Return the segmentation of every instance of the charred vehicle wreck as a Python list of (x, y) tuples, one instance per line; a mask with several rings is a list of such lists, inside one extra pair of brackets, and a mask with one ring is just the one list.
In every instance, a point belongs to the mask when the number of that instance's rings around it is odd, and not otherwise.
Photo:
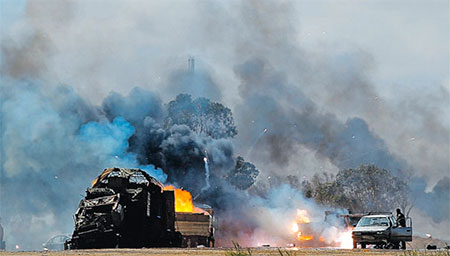
[(104, 170), (92, 183), (92, 187), (87, 189), (86, 196), (80, 203), (75, 215), (75, 229), (71, 238), (65, 244), (65, 249), (114, 248), (168, 247), (180, 247), (182, 242), (182, 234), (175, 229), (174, 191), (164, 191), (164, 186), (157, 180), (140, 169), (109, 168)]

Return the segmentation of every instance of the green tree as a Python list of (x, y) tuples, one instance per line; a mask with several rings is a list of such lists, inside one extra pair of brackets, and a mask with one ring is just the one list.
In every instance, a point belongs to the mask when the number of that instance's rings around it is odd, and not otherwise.
[(391, 210), (398, 207), (406, 209), (408, 205), (408, 186), (404, 181), (394, 176), (387, 170), (378, 168), (374, 165), (362, 165), (355, 169), (347, 169), (339, 171), (335, 179), (326, 178), (318, 176), (313, 177), (312, 181), (304, 181), (302, 185), (305, 196), (314, 198), (318, 202), (322, 204), (341, 208), (350, 209), (356, 212), (377, 211), (384, 211)]
[(168, 103), (168, 115), (166, 119), (166, 127), (177, 124), (180, 125), (187, 125), (192, 130), (198, 134), (204, 134), (216, 139), (233, 137), (237, 134), (237, 130), (235, 126), (231, 110), (219, 103), (213, 102), (205, 98), (198, 98), (193, 101), (191, 95), (187, 94), (179, 94), (176, 99)]
[(236, 164), (235, 168), (231, 170), (228, 174), (226, 178), (232, 185), (239, 189), (244, 190), (248, 189), (248, 188), (254, 184), (259, 173), (258, 169), (251, 163), (249, 162), (245, 162), (244, 158), (240, 156), (238, 156), (236, 160)]

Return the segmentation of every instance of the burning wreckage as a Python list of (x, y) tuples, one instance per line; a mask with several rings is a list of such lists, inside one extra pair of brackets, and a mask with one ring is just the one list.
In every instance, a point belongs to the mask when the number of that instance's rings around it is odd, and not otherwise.
[(165, 187), (153, 177), (139, 169), (110, 168), (105, 170), (93, 181), (92, 187), (87, 189), (86, 196), (81, 202), (74, 216), (75, 222), (75, 229), (71, 238), (65, 244), (65, 249), (114, 248), (169, 247), (214, 246), (214, 229), (212, 225), (213, 217), (211, 208), (201, 209), (193, 206), (191, 193), (171, 186)]

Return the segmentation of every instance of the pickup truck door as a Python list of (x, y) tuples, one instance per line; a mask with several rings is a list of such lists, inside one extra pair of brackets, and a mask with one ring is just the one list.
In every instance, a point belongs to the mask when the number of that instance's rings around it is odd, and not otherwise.
[(407, 227), (399, 227), (393, 226), (391, 230), (391, 240), (396, 241), (412, 241), (412, 225), (410, 218), (407, 219), (409, 219)]

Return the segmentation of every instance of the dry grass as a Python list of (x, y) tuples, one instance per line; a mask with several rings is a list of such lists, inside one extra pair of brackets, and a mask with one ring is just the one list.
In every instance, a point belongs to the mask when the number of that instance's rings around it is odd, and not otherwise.
[(225, 254), (225, 256), (251, 256), (252, 254), (252, 252), (250, 248), (247, 248), (245, 251), (239, 244), (238, 242), (232, 241), (234, 248), (234, 250), (227, 251)]
[(176, 249), (169, 249), (165, 248), (151, 249), (116, 249), (82, 250), (78, 250), (58, 252), (39, 251), (31, 252), (0, 252), (0, 256), (20, 256), (24, 255), (35, 256), (86, 256), (90, 255), (97, 256), (116, 256), (120, 255), (131, 256), (142, 256), (146, 255), (157, 256), (182, 255), (209, 256), (263, 256), (304, 256), (308, 255), (321, 256), (330, 256), (334, 255), (351, 256), (361, 255), (370, 256), (450, 256), (450, 251), (426, 251), (410, 250), (406, 251), (384, 250), (362, 249), (347, 250), (341, 249), (304, 248), (300, 249), (292, 248), (243, 248), (235, 246), (235, 249), (227, 248), (222, 248)]

